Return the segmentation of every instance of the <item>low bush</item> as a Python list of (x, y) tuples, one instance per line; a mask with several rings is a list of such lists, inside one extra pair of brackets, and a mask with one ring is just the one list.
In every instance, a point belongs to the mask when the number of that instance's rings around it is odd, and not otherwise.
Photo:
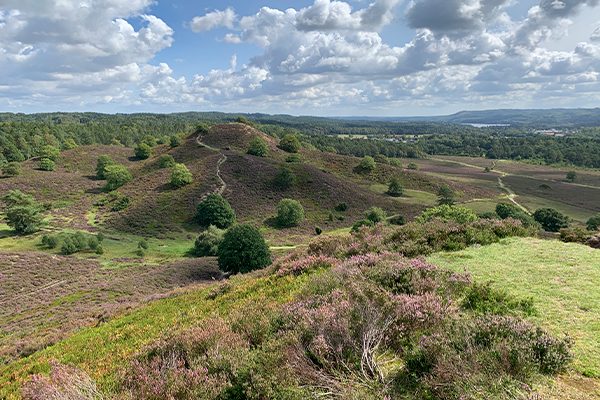
[(59, 239), (57, 236), (53, 235), (43, 235), (42, 239), (41, 240), (41, 244), (45, 247), (49, 249), (53, 249), (57, 247), (59, 243)]
[(104, 170), (104, 175), (107, 182), (105, 186), (105, 190), (110, 191), (115, 190), (129, 182), (134, 178), (129, 171), (125, 166), (116, 164), (106, 166)]
[(299, 225), (304, 219), (304, 210), (300, 202), (296, 200), (290, 199), (282, 199), (279, 203), (277, 207), (277, 216), (276, 218), (278, 226), (283, 227), (290, 227)]
[(218, 255), (218, 248), (223, 239), (225, 231), (220, 229), (215, 226), (211, 225), (205, 231), (201, 232), (195, 241), (194, 246), (194, 254), (199, 257), (216, 256)]
[(260, 157), (266, 157), (268, 153), (268, 146), (266, 142), (266, 141), (259, 137), (254, 137), (256, 138), (252, 139), (247, 150), (247, 154), (248, 154)]
[(467, 290), (461, 304), (461, 308), (481, 314), (516, 315), (522, 314), (526, 316), (535, 315), (535, 310), (532, 299), (519, 299), (502, 290), (493, 288), (491, 282), (483, 284), (473, 283)]
[(2, 171), (3, 175), (11, 177), (13, 176), (17, 176), (21, 174), (21, 164), (13, 161), (14, 162), (9, 162), (2, 166)]
[(552, 208), (542, 208), (537, 210), (536, 210), (533, 216), (536, 222), (540, 224), (544, 230), (551, 232), (559, 232), (559, 230), (563, 228), (567, 228), (569, 224), (569, 218), (565, 215), (561, 213), (557, 210)]
[(195, 218), (200, 226), (206, 227), (213, 225), (221, 229), (225, 229), (234, 224), (236, 219), (234, 210), (232, 208), (225, 198), (217, 194), (209, 194), (197, 207), (196, 216)]
[(275, 188), (282, 190), (286, 190), (294, 186), (297, 180), (295, 175), (291, 169), (287, 167), (281, 167), (273, 179), (272, 183)]
[(102, 180), (106, 179), (106, 168), (110, 165), (114, 165), (116, 164), (112, 158), (110, 156), (106, 155), (102, 155), (97, 159), (96, 168), (96, 178)]
[(365, 156), (355, 168), (355, 172), (359, 173), (366, 174), (372, 173), (375, 169), (376, 168), (376, 164), (374, 158), (370, 156)]
[(56, 167), (55, 163), (52, 159), (48, 158), (41, 158), (39, 162), (39, 169), (43, 171), (54, 171)]
[(30, 381), (23, 386), (22, 395), (24, 400), (98, 400), (109, 399), (98, 388), (95, 382), (85, 373), (77, 368), (60, 364), (55, 361), (50, 361), (50, 372), (49, 376), (39, 374), (32, 377)]
[(142, 142), (144, 143), (141, 143), (136, 147), (134, 151), (137, 158), (143, 160), (147, 159), (152, 156), (152, 148), (149, 144)]
[(495, 210), (497, 215), (502, 219), (512, 218), (521, 221), (525, 226), (529, 226), (533, 227), (537, 226), (537, 224), (533, 217), (520, 208), (513, 204), (503, 203), (498, 203)]
[(596, 231), (600, 230), (600, 214), (590, 217), (586, 223), (586, 226), (589, 231)]
[(8, 226), (14, 229), (15, 232), (20, 235), (27, 235), (39, 231), (44, 224), (43, 215), (44, 207), (36, 201), (33, 197), (18, 190), (11, 190), (2, 196), (1, 200), (5, 205), (5, 219)]
[(335, 211), (342, 212), (344, 212), (348, 210), (348, 206), (347, 203), (343, 202), (338, 204), (335, 206)]
[(225, 272), (230, 273), (244, 273), (263, 268), (271, 264), (271, 256), (269, 248), (258, 229), (250, 225), (243, 224), (234, 226), (227, 231), (218, 247), (218, 258), (219, 268)]
[(187, 167), (183, 164), (178, 163), (173, 166), (172, 169), (170, 183), (173, 187), (178, 188), (191, 184), (193, 181), (193, 176)]
[(174, 135), (169, 138), (169, 144), (172, 149), (181, 145), (182, 141), (181, 137), (177, 136), (178, 135)]
[(278, 146), (281, 149), (289, 153), (298, 153), (301, 147), (301, 144), (297, 136), (293, 134), (286, 134), (281, 140)]
[(465, 207), (448, 205), (442, 205), (425, 210), (416, 220), (416, 221), (421, 223), (428, 222), (434, 219), (439, 219), (443, 221), (452, 221), (461, 224), (470, 223), (476, 221), (478, 218), (476, 214), (471, 210)]
[(285, 160), (288, 163), (298, 163), (302, 162), (302, 157), (298, 154), (291, 154), (287, 156)]
[(387, 213), (382, 209), (378, 207), (371, 207), (370, 209), (366, 211), (365, 215), (366, 219), (374, 223), (375, 224), (385, 221), (387, 217)]
[(170, 168), (174, 167), (176, 163), (172, 155), (168, 154), (164, 154), (166, 155), (162, 155), (159, 159), (158, 164), (160, 168)]
[(389, 183), (387, 193), (390, 196), (395, 197), (399, 197), (403, 195), (404, 191), (404, 189), (399, 179), (394, 177)]
[(560, 229), (560, 240), (564, 242), (569, 242), (585, 244), (587, 243), (591, 236), (589, 231), (581, 227), (572, 227), (570, 228), (564, 228)]

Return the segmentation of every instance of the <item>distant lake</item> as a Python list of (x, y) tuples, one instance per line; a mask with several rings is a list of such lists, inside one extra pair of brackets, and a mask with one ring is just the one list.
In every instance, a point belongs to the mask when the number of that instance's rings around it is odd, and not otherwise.
[(509, 124), (492, 124), (474, 123), (464, 123), (461, 125), (466, 125), (478, 128), (493, 127), (507, 127), (511, 125)]

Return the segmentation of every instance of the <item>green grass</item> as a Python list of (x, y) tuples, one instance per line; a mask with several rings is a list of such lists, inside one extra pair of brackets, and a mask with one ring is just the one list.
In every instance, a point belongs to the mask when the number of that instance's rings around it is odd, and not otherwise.
[(460, 205), (470, 209), (477, 214), (487, 212), (494, 212), (496, 205), (501, 201), (500, 197), (499, 199), (486, 199), (476, 200), (460, 204)]
[(554, 208), (575, 220), (583, 223), (596, 213), (593, 211), (587, 210), (560, 202), (533, 196), (519, 195), (516, 199), (518, 202), (528, 208), (532, 212), (539, 208), (549, 207)]
[(248, 303), (265, 305), (290, 301), (305, 285), (309, 275), (298, 277), (278, 277), (274, 276), (255, 278), (248, 276), (235, 277), (229, 280), (230, 289), (212, 300), (209, 295), (215, 288), (214, 284), (202, 290), (196, 290), (171, 298), (155, 301), (124, 316), (117, 318), (97, 327), (84, 329), (76, 333), (67, 339), (25, 358), (5, 366), (0, 366), (0, 399), (19, 399), (18, 393), (19, 387), (32, 373), (49, 372), (49, 361), (54, 360), (76, 366), (88, 372), (105, 391), (115, 387), (117, 381), (117, 373), (137, 351), (150, 342), (172, 330), (177, 330), (194, 325), (203, 319), (213, 315), (224, 316), (241, 309)]
[(555, 334), (568, 333), (574, 340), (575, 359), (573, 366), (576, 371), (586, 376), (600, 378), (600, 251), (586, 246), (531, 238), (524, 239), (510, 239), (494, 245), (469, 249), (454, 253), (440, 253), (429, 257), (429, 261), (437, 265), (471, 273), (477, 281), (493, 281), (495, 286), (505, 289), (516, 296), (533, 298), (538, 315), (530, 318)]
[[(407, 204), (417, 204), (427, 206), (433, 206), (437, 204), (437, 196), (433, 193), (417, 190), (405, 189), (403, 196), (394, 198), (396, 201)], [(371, 191), (376, 193), (383, 194), (387, 192), (388, 186), (383, 184), (374, 184), (369, 187)]]

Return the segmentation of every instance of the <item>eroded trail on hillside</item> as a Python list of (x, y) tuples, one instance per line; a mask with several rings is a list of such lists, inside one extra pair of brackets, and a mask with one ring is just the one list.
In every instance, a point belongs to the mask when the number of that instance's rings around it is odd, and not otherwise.
[[(219, 182), (219, 186), (209, 194), (216, 194), (222, 195), (226, 189), (227, 185), (221, 175), (221, 165), (227, 161), (227, 155), (223, 153), (220, 149), (213, 147), (201, 141), (203, 135), (199, 134), (196, 138), (196, 143), (201, 146), (205, 147), (212, 151), (219, 152), (221, 156), (217, 162), (216, 167), (216, 175)], [(207, 193), (203, 198), (207, 196)]]

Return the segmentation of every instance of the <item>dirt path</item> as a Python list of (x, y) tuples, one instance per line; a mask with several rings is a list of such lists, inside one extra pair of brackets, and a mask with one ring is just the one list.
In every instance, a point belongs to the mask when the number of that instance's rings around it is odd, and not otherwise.
[[(227, 161), (227, 155), (223, 153), (220, 149), (213, 147), (201, 141), (202, 136), (200, 133), (196, 138), (196, 143), (201, 146), (205, 147), (213, 151), (219, 152), (221, 156), (217, 162), (216, 167), (216, 175), (219, 182), (219, 187), (212, 191), (211, 194), (217, 194), (222, 195), (227, 188), (227, 185), (221, 175), (221, 165)], [(202, 197), (206, 197), (206, 195)]]
[[(498, 185), (501, 189), (507, 193), (508, 200), (525, 212), (530, 214), (529, 210), (524, 206), (515, 199), (519, 196), (512, 189), (505, 184), (502, 178), (513, 175), (503, 171), (495, 169), (496, 165), (494, 160), (490, 173), (498, 174)], [(429, 158), (436, 161), (452, 163), (467, 167), (477, 169), (481, 171), (482, 167), (475, 165), (463, 162), (458, 161), (439, 158)]]

